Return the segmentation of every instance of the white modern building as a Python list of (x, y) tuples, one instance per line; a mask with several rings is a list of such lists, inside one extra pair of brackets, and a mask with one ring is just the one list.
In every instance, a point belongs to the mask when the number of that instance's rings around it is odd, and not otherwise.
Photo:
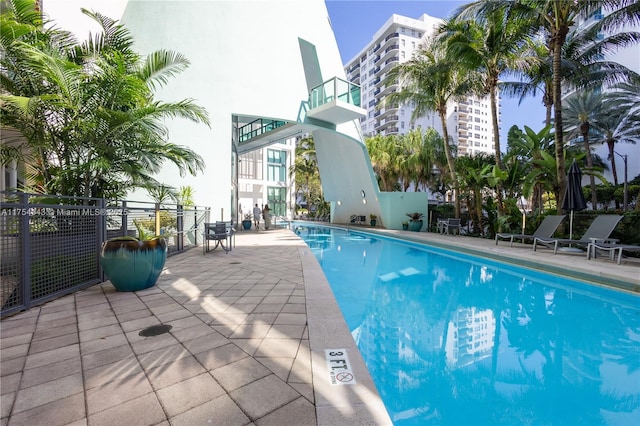
[[(281, 143), (309, 132), (313, 135), (325, 199), (331, 203), (331, 221), (346, 223), (352, 215), (377, 215), (384, 227), (400, 230), (407, 211), (427, 212), (426, 193), (384, 193), (379, 190), (364, 143), (359, 120), (366, 112), (360, 105), (360, 87), (346, 82), (344, 70), (325, 4), (322, 0), (292, 1), (189, 1), (115, 0), (107, 2), (99, 0), (61, 0), (44, 3), (44, 12), (60, 26), (85, 38), (92, 20), (81, 13), (80, 8), (99, 11), (123, 23), (131, 31), (137, 52), (145, 54), (162, 48), (179, 52), (189, 59), (191, 66), (157, 93), (159, 100), (191, 99), (208, 110), (212, 127), (178, 120), (168, 123), (170, 137), (173, 143), (189, 146), (203, 157), (207, 165), (205, 172), (195, 177), (181, 178), (174, 168), (167, 166), (158, 177), (159, 181), (172, 186), (191, 185), (195, 190), (195, 202), (212, 208), (212, 220), (236, 218), (248, 187), (239, 187), (241, 155), (260, 149), (271, 149), (273, 162), (263, 163), (263, 173), (281, 173)], [(280, 186), (279, 176), (263, 195), (264, 202), (270, 202), (269, 188)], [(281, 200), (281, 193), (271, 199)]]
[[(425, 14), (416, 19), (393, 14), (373, 36), (371, 41), (353, 58), (344, 66), (349, 81), (362, 86), (362, 107), (366, 109), (366, 116), (360, 119), (363, 132), (366, 136), (376, 135), (403, 134), (413, 129), (433, 127), (442, 135), (442, 126), (439, 116), (435, 111), (412, 121), (413, 106), (409, 105), (401, 105), (396, 108), (380, 107), (385, 97), (399, 89), (397, 84), (385, 85), (386, 75), (395, 65), (411, 60), (413, 54), (434, 32), (443, 21)], [(459, 155), (471, 155), (481, 152), (493, 154), (495, 150), (489, 97), (480, 98), (472, 96), (460, 102), (452, 101), (448, 108), (447, 124), (450, 135), (457, 146)]]

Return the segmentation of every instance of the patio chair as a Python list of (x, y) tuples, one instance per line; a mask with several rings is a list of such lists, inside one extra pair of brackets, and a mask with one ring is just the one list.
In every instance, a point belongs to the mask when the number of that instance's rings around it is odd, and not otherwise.
[(460, 219), (450, 218), (446, 219), (448, 220), (442, 222), (441, 225), (442, 233), (450, 234), (454, 231), (456, 231), (459, 236), (460, 234)]
[(580, 239), (548, 238), (534, 237), (533, 249), (535, 252), (539, 244), (549, 248), (553, 246), (555, 255), (561, 246), (575, 245), (587, 247), (589, 243), (618, 243), (617, 239), (608, 238), (614, 229), (623, 216), (617, 215), (600, 215), (596, 217)]
[(509, 239), (511, 248), (513, 246), (514, 240), (522, 240), (522, 244), (527, 240), (534, 240), (536, 237), (550, 239), (553, 235), (565, 217), (565, 215), (547, 215), (537, 228), (531, 235), (525, 234), (501, 233), (496, 234), (495, 239), (495, 243), (497, 246), (500, 239)]
[[(204, 223), (205, 230), (203, 234), (203, 254), (206, 254), (209, 250), (214, 250), (218, 247), (220, 247), (227, 253), (232, 250), (231, 240), (233, 233), (233, 229), (227, 222), (218, 222), (214, 223)], [(210, 249), (210, 241), (214, 241), (215, 245)]]
[(623, 251), (640, 251), (640, 246), (634, 245), (613, 244), (607, 243), (592, 242), (588, 244), (587, 251), (587, 259), (596, 258), (597, 254), (597, 250), (605, 251), (609, 252), (609, 256), (612, 261), (616, 258), (616, 251), (617, 253), (617, 264), (620, 265)]

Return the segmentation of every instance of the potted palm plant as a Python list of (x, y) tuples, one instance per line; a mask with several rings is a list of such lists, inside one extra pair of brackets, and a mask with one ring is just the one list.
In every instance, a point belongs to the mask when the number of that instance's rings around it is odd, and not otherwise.
[(124, 236), (116, 237), (103, 242), (100, 253), (100, 264), (105, 274), (118, 291), (137, 291), (149, 288), (155, 285), (166, 261), (167, 255), (167, 242), (164, 236), (157, 236), (147, 230), (138, 223), (134, 221), (138, 231), (138, 237)]
[(410, 213), (406, 213), (406, 214), (410, 219), (408, 226), (408, 229), (412, 231), (416, 231), (416, 232), (420, 231), (423, 225), (423, 220), (424, 214), (419, 212), (414, 212)]
[(376, 226), (377, 220), (377, 215), (373, 214), (370, 214), (370, 225), (374, 227)]

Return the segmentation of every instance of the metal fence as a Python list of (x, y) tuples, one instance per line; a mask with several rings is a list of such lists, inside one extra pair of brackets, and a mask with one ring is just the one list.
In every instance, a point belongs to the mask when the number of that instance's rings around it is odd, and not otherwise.
[(182, 208), (182, 206), (126, 201), (105, 202), (101, 199), (68, 197), (21, 193), (5, 193), (4, 200), (0, 206), (0, 313), (3, 317), (104, 281), (99, 262), (100, 247), (106, 239), (121, 235), (139, 236), (140, 229), (150, 234), (167, 236), (169, 256), (201, 244), (203, 223), (208, 221), (210, 209), (199, 207)]

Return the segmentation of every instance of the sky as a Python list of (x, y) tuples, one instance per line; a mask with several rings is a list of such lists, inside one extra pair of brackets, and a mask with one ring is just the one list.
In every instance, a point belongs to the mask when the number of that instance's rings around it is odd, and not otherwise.
[[(470, 1), (444, 0), (425, 0), (403, 1), (381, 0), (372, 1), (354, 0), (326, 0), (326, 4), (343, 63), (348, 62), (366, 46), (372, 39), (374, 34), (394, 13), (416, 19), (425, 13), (431, 16), (446, 19), (455, 9)], [(515, 124), (522, 128), (526, 125), (537, 131), (542, 129), (545, 115), (545, 111), (540, 98), (528, 98), (518, 105), (518, 100), (502, 98), (502, 117), (500, 140), (502, 151), (506, 150), (507, 133), (510, 127)]]

